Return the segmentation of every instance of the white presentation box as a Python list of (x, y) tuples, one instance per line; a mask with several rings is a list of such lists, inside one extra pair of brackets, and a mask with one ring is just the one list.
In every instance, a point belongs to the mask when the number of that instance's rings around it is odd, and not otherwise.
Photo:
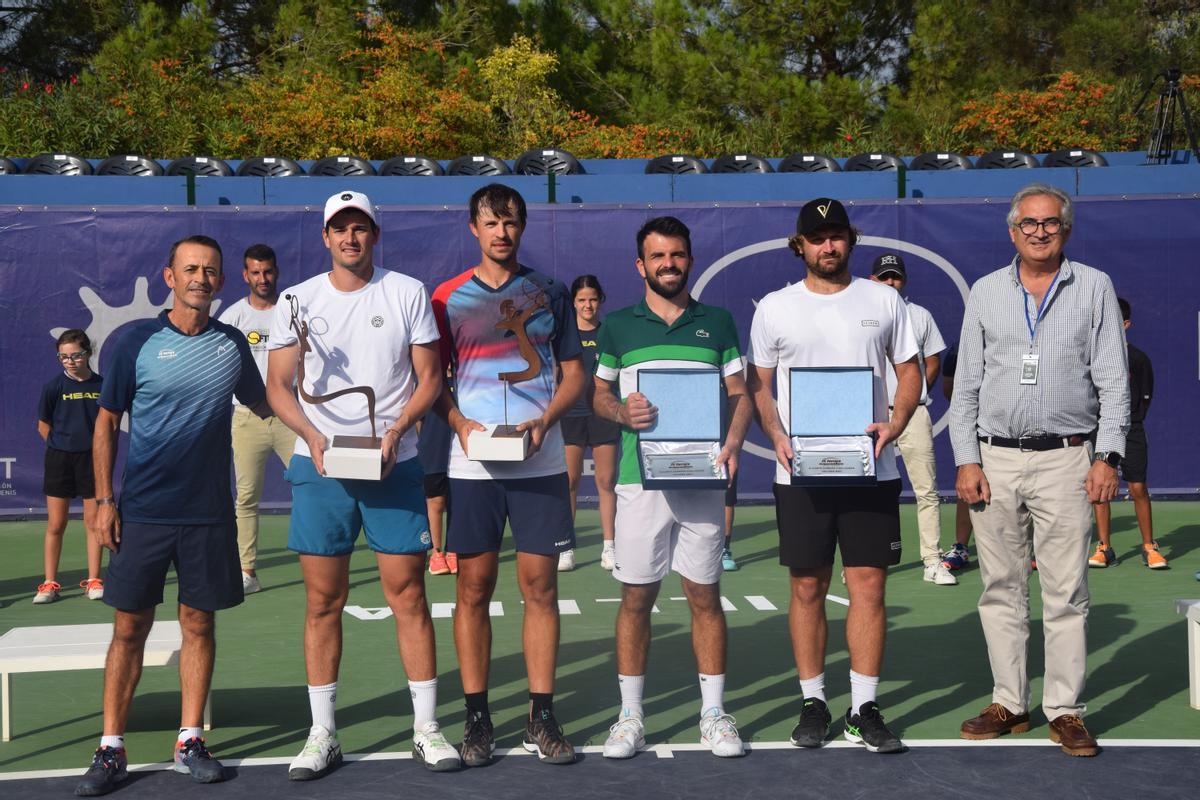
[(330, 447), (323, 454), (325, 473), (327, 477), (379, 481), (382, 474), (382, 439), (377, 437), (363, 436), (334, 436)]
[(485, 431), (471, 430), (467, 440), (467, 456), (469, 460), (483, 461), (521, 462), (528, 457), (531, 438), (528, 431), (517, 431), (515, 425), (495, 424), (488, 424)]
[(720, 372), (715, 369), (639, 369), (637, 388), (658, 411), (654, 426), (638, 432), (638, 453), (643, 486), (648, 489), (724, 489), (728, 483), (728, 474), (724, 465), (717, 464), (723, 437), (724, 399)]
[(789, 375), (790, 403), (789, 435), (794, 453), (791, 485), (810, 486), (867, 486), (876, 484), (875, 439), (865, 430), (874, 420), (874, 373), (869, 367), (827, 367), (823, 368), (792, 368)]

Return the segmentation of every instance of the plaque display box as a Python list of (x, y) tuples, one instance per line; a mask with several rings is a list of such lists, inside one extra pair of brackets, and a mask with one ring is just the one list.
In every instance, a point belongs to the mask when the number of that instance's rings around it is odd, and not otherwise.
[(822, 367), (818, 368), (791, 368), (789, 375), (790, 401), (788, 429), (794, 454), (791, 483), (800, 486), (867, 486), (876, 484), (875, 438), (864, 431), (874, 420), (874, 373), (868, 367)]
[(516, 462), (525, 460), (528, 456), (530, 437), (528, 431), (517, 431), (515, 425), (495, 424), (488, 424), (485, 431), (471, 431), (468, 436), (467, 447), (467, 456), (470, 461), (493, 461)]
[(729, 481), (726, 467), (715, 463), (722, 445), (725, 405), (720, 372), (716, 369), (639, 369), (637, 390), (659, 411), (654, 425), (638, 432), (638, 458), (641, 469), (643, 486), (648, 489), (724, 489)]
[(382, 439), (377, 437), (337, 435), (333, 437), (332, 445), (323, 453), (324, 469), (327, 477), (346, 479), (380, 480), (382, 473)]

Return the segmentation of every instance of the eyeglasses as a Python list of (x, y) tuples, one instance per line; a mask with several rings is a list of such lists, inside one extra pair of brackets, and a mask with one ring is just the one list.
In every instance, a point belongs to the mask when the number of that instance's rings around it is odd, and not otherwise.
[(1056, 217), (1052, 217), (1041, 220), (1037, 220), (1030, 218), (1021, 219), (1017, 224), (1017, 228), (1025, 235), (1030, 236), (1036, 234), (1040, 226), (1047, 235), (1057, 234), (1063, 225), (1062, 220)]
[(57, 357), (59, 361), (64, 363), (69, 362), (74, 362), (85, 361), (90, 351), (81, 351), (76, 353), (58, 353)]

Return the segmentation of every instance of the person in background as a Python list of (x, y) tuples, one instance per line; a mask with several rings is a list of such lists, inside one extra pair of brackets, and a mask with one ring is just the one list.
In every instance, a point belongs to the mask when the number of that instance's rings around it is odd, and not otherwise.
[[(572, 519), (575, 515), (579, 482), (582, 475), (586, 448), (591, 447), (595, 467), (594, 476), (599, 498), (599, 511), (603, 541), (601, 566), (610, 572), (614, 566), (614, 523), (616, 511), (615, 486), (620, 426), (595, 414), (592, 407), (595, 384), (589, 379), (585, 393), (560, 421), (564, 440), (569, 482)], [(585, 374), (590, 376), (594, 371), (601, 326), (600, 307), (606, 299), (597, 276), (588, 274), (576, 277), (570, 288), (578, 328)], [(558, 571), (570, 571), (575, 567), (574, 548), (559, 555)]]
[(44, 580), (37, 588), (33, 604), (48, 604), (59, 599), (61, 588), (57, 575), (69, 513), (70, 498), (82, 497), (88, 568), (88, 578), (80, 583), (88, 599), (97, 600), (103, 598), (103, 583), (100, 576), (102, 550), (99, 538), (94, 534), (96, 511), (92, 457), (92, 440), (98, 408), (102, 377), (90, 369), (91, 344), (86, 332), (70, 328), (58, 337), (56, 357), (63, 370), (44, 386), (39, 404), (38, 431), (47, 446), (44, 465), (44, 490), (47, 506), (47, 522), (44, 547)]
[(418, 439), (418, 456), (424, 473), (423, 484), (432, 545), (428, 568), (430, 575), (458, 574), (457, 554), (444, 550), (444, 523), (448, 505), (449, 482), (447, 473), (451, 438), (453, 434), (444, 420), (431, 410), (425, 414), (419, 426)]
[[(1127, 435), (1125, 456), (1120, 465), (1121, 476), (1128, 484), (1142, 540), (1141, 552), (1143, 563), (1152, 570), (1168, 569), (1168, 561), (1159, 551), (1158, 544), (1154, 540), (1151, 502), (1146, 483), (1148, 456), (1147, 438), (1143, 423), (1152, 399), (1154, 379), (1152, 363), (1144, 352), (1127, 342), (1128, 359), (1130, 375), (1130, 427)], [(1096, 551), (1089, 559), (1089, 567), (1104, 568), (1117, 561), (1111, 542), (1111, 508), (1108, 502), (1094, 505), (1099, 543)], [(1119, 297), (1118, 301), (1126, 333), (1131, 326), (1131, 307), (1127, 300)]]

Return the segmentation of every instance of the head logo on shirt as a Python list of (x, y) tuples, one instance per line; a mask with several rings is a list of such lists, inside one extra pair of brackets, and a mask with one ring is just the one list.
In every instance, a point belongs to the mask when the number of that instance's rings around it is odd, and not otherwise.
[(371, 318), (371, 322), (372, 326), (378, 328), (382, 327), (384, 323), (384, 320), (382, 316), (377, 315)]

